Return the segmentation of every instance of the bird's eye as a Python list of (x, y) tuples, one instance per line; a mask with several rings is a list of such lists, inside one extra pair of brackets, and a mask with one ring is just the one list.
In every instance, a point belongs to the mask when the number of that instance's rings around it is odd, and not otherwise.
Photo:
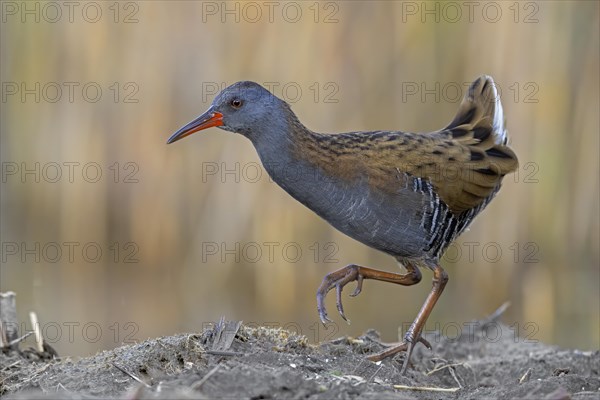
[(232, 99), (230, 103), (232, 107), (236, 108), (240, 108), (242, 105), (243, 104), (241, 100), (237, 99)]

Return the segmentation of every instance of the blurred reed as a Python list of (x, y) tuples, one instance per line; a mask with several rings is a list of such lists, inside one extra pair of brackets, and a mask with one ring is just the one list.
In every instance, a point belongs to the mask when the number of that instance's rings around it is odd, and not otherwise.
[[(450, 89), (486, 72), (500, 84), (513, 147), (522, 162), (518, 175), (507, 177), (498, 197), (459, 240), (460, 257), (448, 255), (449, 284), (428, 325), (432, 329), (483, 317), (508, 299), (512, 304), (504, 319), (532, 338), (569, 347), (594, 348), (600, 347), (599, 236), (599, 8), (597, 2), (537, 2), (536, 22), (524, 23), (525, 8), (516, 22), (509, 3), (502, 3), (503, 17), (492, 23), (476, 14), (473, 22), (407, 15), (407, 2), (350, 2), (320, 3), (317, 23), (310, 3), (297, 3), (306, 16), (292, 24), (275, 11), (273, 23), (263, 18), (258, 22), (206, 14), (206, 2), (137, 1), (136, 23), (123, 23), (125, 7), (117, 24), (108, 3), (100, 3), (105, 16), (95, 24), (78, 17), (53, 23), (13, 19), (1, 24), (1, 81), (18, 83), (78, 82), (73, 103), (64, 96), (56, 102), (12, 95), (2, 101), (1, 132), (3, 166), (60, 163), (64, 177), (57, 182), (16, 174), (2, 177), (2, 242), (30, 246), (58, 243), (64, 254), (66, 241), (79, 243), (72, 263), (65, 253), (56, 263), (45, 257), (3, 254), (0, 289), (17, 291), (20, 313), (35, 309), (43, 323), (58, 323), (63, 335), (55, 345), (60, 353), (80, 355), (115, 346), (128, 337), (139, 339), (201, 329), (203, 324), (221, 317), (297, 328), (314, 340), (377, 328), (387, 341), (395, 338), (398, 325), (412, 321), (429, 289), (429, 273), (418, 287), (404, 288), (368, 282), (359, 298), (345, 302), (352, 326), (341, 323), (327, 331), (317, 324), (315, 292), (324, 274), (351, 262), (395, 270), (394, 260), (343, 236), (283, 192), (264, 175), (255, 180), (252, 168), (259, 162), (252, 145), (241, 137), (214, 129), (166, 147), (165, 141), (172, 132), (205, 109), (213, 98), (206, 90), (240, 80), (278, 83), (273, 92), (281, 97), (284, 84), (303, 91), (291, 105), (304, 123), (313, 130), (329, 132), (386, 129), (426, 131), (442, 128), (452, 117), (459, 102)], [(104, 90), (98, 103), (83, 99), (80, 88), (92, 81)], [(84, 243), (96, 243), (104, 253), (98, 262), (89, 262), (80, 254)], [(81, 167), (97, 162), (103, 175), (96, 183), (81, 178)], [(87, 323), (97, 324), (104, 332), (97, 341), (82, 337), (80, 329)], [(79, 323), (73, 342), (66, 339), (67, 323)], [(79, 163), (72, 183), (66, 177), (68, 162)], [(227, 2), (233, 11), (245, 3)], [(337, 22), (323, 22), (332, 11)], [(303, 255), (294, 263), (297, 247)], [(133, 263), (123, 262), (133, 253)], [(127, 95), (138, 102), (124, 102)]]

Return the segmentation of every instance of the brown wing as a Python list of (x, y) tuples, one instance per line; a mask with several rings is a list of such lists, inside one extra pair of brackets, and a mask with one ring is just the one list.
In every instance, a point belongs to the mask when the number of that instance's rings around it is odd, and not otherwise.
[(403, 166), (404, 170), (410, 174), (429, 179), (435, 187), (438, 194), (454, 213), (458, 213), (476, 207), (493, 193), (505, 175), (518, 169), (518, 161), (514, 152), (507, 146), (508, 138), (504, 123), (504, 115), (498, 94), (491, 77), (483, 76), (473, 82), (465, 96), (453, 121), (444, 130), (424, 135), (428, 139), (420, 146), (419, 151), (410, 154)]

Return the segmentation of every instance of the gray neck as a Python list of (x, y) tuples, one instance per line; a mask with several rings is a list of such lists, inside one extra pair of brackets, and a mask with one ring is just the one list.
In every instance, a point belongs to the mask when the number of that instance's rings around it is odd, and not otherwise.
[[(274, 181), (287, 190), (285, 186), (287, 176), (289, 179), (290, 170), (305, 168), (299, 160), (295, 159), (293, 155), (295, 146), (297, 142), (302, 140), (302, 136), (314, 134), (309, 130), (303, 126), (296, 116), (286, 104), (285, 107), (278, 108), (278, 113), (275, 115), (271, 114), (268, 122), (259, 125), (263, 128), (259, 130), (253, 130), (243, 134), (251, 140), (265, 168)], [(287, 174), (284, 170), (288, 170)]]
[(249, 138), (255, 147), (264, 167), (271, 179), (297, 200), (310, 207), (314, 207), (313, 202), (319, 199), (312, 198), (318, 193), (323, 193), (318, 188), (323, 185), (324, 173), (310, 163), (295, 156), (299, 143), (304, 135), (313, 135), (315, 134), (302, 125), (288, 107), (284, 111), (287, 115), (283, 118), (273, 118), (268, 124), (264, 124), (265, 129), (259, 132), (248, 132), (245, 136)]

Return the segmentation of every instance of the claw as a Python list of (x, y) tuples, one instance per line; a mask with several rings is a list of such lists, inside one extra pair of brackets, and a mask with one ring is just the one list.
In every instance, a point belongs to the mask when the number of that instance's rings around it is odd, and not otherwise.
[(344, 319), (346, 319), (344, 313), (341, 295), (342, 293), (342, 288), (338, 283), (336, 286), (336, 303), (337, 309), (339, 313), (342, 317)]
[(345, 315), (343, 307), (341, 293), (342, 295), (343, 286), (337, 283), (336, 288), (336, 303), (337, 309), (342, 318), (350, 325), (350, 321)]
[(431, 346), (430, 342), (425, 339), (421, 337), (420, 337), (418, 341), (419, 341), (426, 347), (430, 350), (432, 350), (432, 346)]
[(324, 326), (328, 322), (332, 322), (328, 317), (326, 309), (324, 303), (324, 294), (323, 294), (321, 289), (320, 288), (317, 294), (317, 309), (320, 319)]
[(342, 290), (345, 285), (354, 280), (358, 281), (357, 286), (352, 296), (355, 296), (359, 294), (361, 290), (363, 277), (357, 273), (357, 266), (353, 265), (348, 266), (325, 276), (317, 292), (317, 307), (320, 318), (323, 324), (327, 322), (332, 322), (327, 315), (325, 304), (325, 298), (330, 290), (334, 288), (336, 289), (336, 303), (337, 309), (342, 318), (347, 322), (350, 323), (350, 321), (345, 315), (342, 302)]
[(323, 325), (326, 325), (328, 321), (329, 322), (333, 322), (327, 315), (326, 311), (322, 310), (319, 310), (319, 313), (320, 319)]
[(357, 286), (355, 290), (352, 294), (350, 294), (351, 297), (355, 297), (359, 295), (361, 292), (362, 291), (363, 277), (362, 275), (358, 275), (357, 282)]

